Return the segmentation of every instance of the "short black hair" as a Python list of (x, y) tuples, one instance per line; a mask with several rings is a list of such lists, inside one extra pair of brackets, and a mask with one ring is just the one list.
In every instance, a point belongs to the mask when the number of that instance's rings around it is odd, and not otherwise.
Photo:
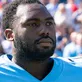
[(2, 27), (4, 30), (8, 28), (11, 28), (12, 27), (13, 19), (14, 21), (14, 16), (16, 13), (17, 7), (21, 4), (29, 4), (36, 3), (44, 5), (38, 0), (13, 0), (13, 1), (5, 6), (3, 10), (3, 14), (2, 23)]

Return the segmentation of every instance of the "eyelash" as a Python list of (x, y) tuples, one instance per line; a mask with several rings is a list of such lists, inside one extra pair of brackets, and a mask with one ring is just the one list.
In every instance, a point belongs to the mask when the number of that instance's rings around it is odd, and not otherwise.
[(53, 23), (49, 21), (48, 22), (47, 21), (45, 25), (47, 26), (49, 26), (53, 25)]
[[(33, 22), (35, 23), (28, 23), (27, 26), (34, 27), (39, 27), (40, 25), (40, 23), (39, 23)], [(49, 26), (49, 27), (54, 24), (53, 22), (49, 21), (48, 20), (45, 24), (45, 26)]]
[(35, 23), (26, 24), (29, 26), (32, 27), (39, 27), (41, 25), (36, 23)]

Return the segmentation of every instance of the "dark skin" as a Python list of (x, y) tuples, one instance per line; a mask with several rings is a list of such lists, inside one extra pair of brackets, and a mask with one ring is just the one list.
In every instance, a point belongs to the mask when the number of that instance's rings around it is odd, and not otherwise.
[[(48, 12), (46, 8), (40, 4), (29, 4), (31, 5), (26, 4), (24, 5), (19, 5), (17, 9), (16, 15), (14, 15), (18, 18), (13, 24), (13, 26), (16, 25), (13, 30), (9, 29), (7, 29), (5, 30), (5, 34), (8, 40), (12, 41), (13, 47), (14, 55), (12, 59), (13, 63), (14, 62), (23, 68), (27, 71), (32, 75), (38, 79), (41, 80), (50, 72), (53, 66), (53, 60), (49, 58), (51, 57), (49, 56), (52, 56), (54, 48), (55, 48), (55, 31), (54, 27), (55, 27), (53, 18), (52, 17)], [(44, 36), (44, 38), (42, 38), (40, 37)], [(37, 39), (40, 38), (42, 39), (39, 40)], [(18, 45), (22, 45), (22, 47), (20, 46)], [(30, 50), (30, 52), (27, 51)], [(33, 51), (34, 53), (34, 54), (32, 53)], [(17, 42), (18, 40), (18, 44)], [(47, 37), (48, 36), (50, 37)], [(21, 49), (22, 48), (24, 49)]]
[(28, 62), (24, 65), (25, 64), (21, 65), (17, 62), (18, 65), (22, 67), (32, 75), (38, 79), (41, 80), (45, 78), (47, 74), (51, 71), (53, 64), (53, 60), (47, 60), (43, 62)]

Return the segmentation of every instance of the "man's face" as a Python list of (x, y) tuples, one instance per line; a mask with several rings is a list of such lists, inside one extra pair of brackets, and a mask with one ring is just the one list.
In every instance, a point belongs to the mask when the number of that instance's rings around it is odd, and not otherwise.
[(41, 61), (39, 60), (44, 60), (48, 58), (53, 55), (54, 50), (55, 46), (55, 26), (54, 21), (50, 14), (48, 12), (45, 7), (39, 4), (33, 4), (27, 5), (29, 4), (25, 4), (23, 5), (19, 5), (17, 9), (16, 15), (17, 19), (14, 23), (13, 26), (14, 26), (14, 30), (13, 30), (15, 34), (14, 43), (14, 45), (16, 49), (17, 53), (17, 56), (19, 53), (19, 55), (24, 57), (28, 59), (29, 60), (36, 60), (34, 61), (38, 60)]

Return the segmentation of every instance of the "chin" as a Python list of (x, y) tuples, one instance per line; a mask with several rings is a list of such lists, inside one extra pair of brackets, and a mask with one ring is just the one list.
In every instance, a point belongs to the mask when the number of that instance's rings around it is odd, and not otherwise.
[(31, 50), (29, 49), (30, 50), (26, 49), (21, 48), (24, 50), (20, 50), (17, 55), (19, 57), (16, 57), (21, 59), (21, 60), (33, 62), (42, 62), (48, 59), (52, 56), (54, 52), (54, 48), (50, 49), (46, 49), (42, 50), (43, 49), (38, 49), (34, 50), (36, 49)]
[(35, 61), (44, 61), (51, 57), (53, 55), (54, 51), (54, 49), (49, 50), (51, 49), (42, 49), (44, 50), (40, 49), (42, 50), (36, 50), (38, 51), (34, 52), (35, 53), (31, 55), (32, 60)]
[(37, 61), (44, 61), (52, 56), (54, 52), (55, 46), (50, 47), (48, 46), (46, 47), (37, 47), (33, 48), (33, 51), (31, 51), (32, 53), (33, 54), (29, 53), (32, 55), (30, 55), (32, 60)]

